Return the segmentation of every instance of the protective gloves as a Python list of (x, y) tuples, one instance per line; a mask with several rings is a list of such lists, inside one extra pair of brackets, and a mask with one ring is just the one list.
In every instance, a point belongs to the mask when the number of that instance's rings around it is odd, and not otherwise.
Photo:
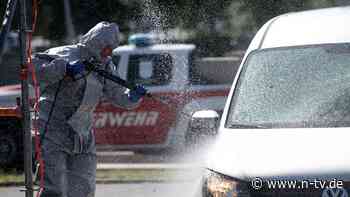
[(66, 65), (66, 74), (71, 77), (73, 78), (78, 74), (80, 74), (84, 72), (86, 68), (85, 63), (84, 65), (81, 61), (77, 60), (79, 61), (68, 62)]
[(129, 91), (128, 97), (130, 101), (134, 102), (138, 102), (141, 98), (147, 94), (147, 89), (143, 88), (145, 87), (141, 85), (136, 85), (133, 89)]

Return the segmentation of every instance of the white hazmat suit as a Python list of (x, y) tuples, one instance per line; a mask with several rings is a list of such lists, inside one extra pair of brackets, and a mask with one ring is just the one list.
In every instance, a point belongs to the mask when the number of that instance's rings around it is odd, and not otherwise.
[[(104, 47), (108, 46), (112, 48), (116, 48), (118, 44), (118, 37), (119, 31), (117, 25), (113, 23), (101, 22), (94, 27), (80, 39), (79, 43), (75, 45), (64, 46), (50, 49), (33, 57), (33, 63), (36, 67), (37, 74), (41, 93), (39, 104), (39, 127), (40, 131), (43, 136), (42, 149), (42, 154), (44, 161), (44, 189), (41, 197), (93, 197), (95, 190), (96, 158), (95, 139), (92, 131), (93, 115), (93, 111), (102, 96), (106, 97), (112, 103), (129, 109), (137, 106), (138, 103), (133, 102), (128, 98), (127, 89), (116, 84), (99, 76), (95, 73), (86, 73), (76, 80), (66, 77), (66, 66), (68, 62), (86, 60), (92, 58), (102, 61), (101, 51)], [(112, 65), (110, 64), (103, 68), (114, 73)]]

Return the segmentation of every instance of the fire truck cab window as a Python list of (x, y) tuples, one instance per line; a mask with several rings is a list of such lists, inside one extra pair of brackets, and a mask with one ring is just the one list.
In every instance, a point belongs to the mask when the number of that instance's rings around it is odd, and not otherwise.
[(173, 62), (171, 56), (168, 54), (149, 54), (145, 55), (131, 55), (128, 68), (128, 81), (129, 81), (135, 84), (140, 84), (154, 86), (165, 85), (169, 83), (172, 77), (171, 73), (173, 66)]

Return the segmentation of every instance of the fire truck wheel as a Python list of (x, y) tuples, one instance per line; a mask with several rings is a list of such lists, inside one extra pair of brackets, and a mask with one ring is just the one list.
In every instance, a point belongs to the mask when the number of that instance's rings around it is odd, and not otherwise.
[(8, 134), (0, 133), (0, 167), (6, 167), (11, 166), (16, 159), (17, 152), (17, 148), (15, 136)]

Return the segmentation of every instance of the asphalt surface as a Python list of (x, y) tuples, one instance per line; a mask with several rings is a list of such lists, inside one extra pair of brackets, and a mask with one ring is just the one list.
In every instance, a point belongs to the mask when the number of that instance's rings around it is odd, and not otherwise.
[[(155, 197), (190, 197), (194, 196), (195, 191), (197, 187), (193, 185), (198, 185), (198, 183), (190, 182), (181, 182), (183, 183), (177, 182), (179, 183), (140, 183), (134, 184), (136, 183), (126, 184), (108, 184), (100, 185), (102, 184), (97, 185), (95, 197)], [(21, 187), (0, 187), (0, 197), (23, 197), (26, 195), (22, 192), (20, 192)]]

